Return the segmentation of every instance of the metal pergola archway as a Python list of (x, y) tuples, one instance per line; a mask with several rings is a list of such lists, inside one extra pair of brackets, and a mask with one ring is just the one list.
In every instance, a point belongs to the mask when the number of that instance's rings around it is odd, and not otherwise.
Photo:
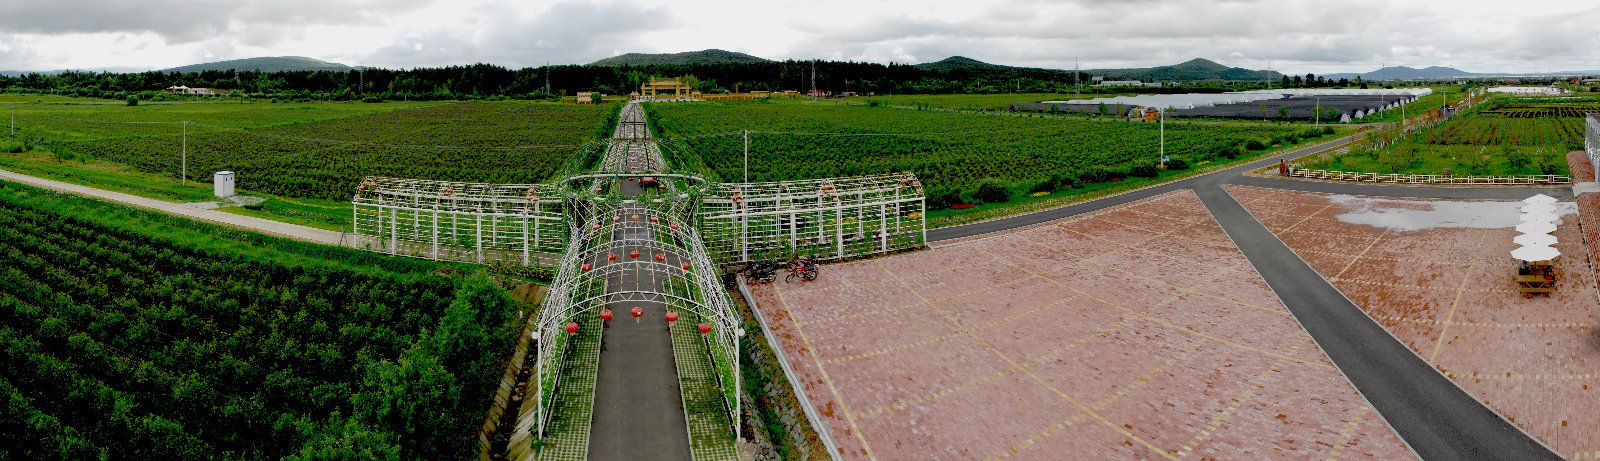
[[(712, 323), (712, 331), (705, 336), (736, 435), (741, 433), (740, 422), (742, 377), (738, 356), (738, 339), (742, 334), (740, 317), (721, 285), (718, 269), (707, 257), (698, 232), (670, 210), (648, 207), (644, 202), (609, 206), (601, 204), (585, 213), (585, 224), (571, 222), (573, 238), (557, 267), (557, 274), (535, 325), (540, 339), (536, 371), (539, 437), (543, 437), (555, 403), (552, 397), (561, 380), (561, 365), (565, 357), (565, 346), (563, 326), (579, 316), (598, 315), (598, 311), (612, 305), (619, 316), (625, 316), (629, 302), (652, 302), (695, 315)], [(633, 271), (633, 280), (651, 280), (649, 287), (637, 283), (634, 287), (619, 287), (621, 273)]]

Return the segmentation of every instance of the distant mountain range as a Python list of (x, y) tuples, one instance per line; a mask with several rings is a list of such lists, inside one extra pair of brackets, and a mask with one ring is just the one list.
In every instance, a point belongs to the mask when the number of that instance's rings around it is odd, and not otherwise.
[(773, 61), (747, 54), (717, 49), (706, 49), (708, 50), (676, 53), (648, 54), (642, 53), (630, 53), (599, 60), (588, 64), (596, 66), (621, 66), (702, 64), (727, 63), (760, 63)]
[(1600, 75), (1600, 70), (1548, 72), (1540, 73), (1476, 73), (1464, 71), (1450, 67), (1433, 66), (1421, 69), (1404, 66), (1389, 66), (1374, 71), (1363, 73), (1343, 73), (1323, 75), (1322, 77), (1333, 80), (1344, 79), (1354, 79), (1358, 76), (1364, 80), (1395, 80), (1465, 78), (1515, 77), (1524, 76), (1565, 76)]
[(267, 72), (304, 71), (332, 71), (347, 72), (355, 69), (347, 65), (323, 61), (311, 58), (294, 56), (285, 56), (281, 57), (265, 57), (231, 60), (189, 65), (159, 70), (165, 73), (187, 73), (207, 71), (245, 70)]
[[(1099, 76), (1109, 80), (1138, 80), (1147, 82), (1166, 81), (1224, 80), (1260, 80), (1270, 77), (1277, 78), (1282, 75), (1275, 71), (1258, 71), (1235, 67), (1228, 67), (1206, 59), (1195, 59), (1180, 64), (1146, 68), (1106, 69), (1084, 69), (1079, 72), (1092, 76)], [(915, 65), (915, 67), (935, 71), (970, 70), (984, 70), (1034, 72), (1055, 72), (1071, 74), (1071, 70), (1066, 70), (1017, 67), (991, 64), (960, 56), (954, 56), (940, 61)]]

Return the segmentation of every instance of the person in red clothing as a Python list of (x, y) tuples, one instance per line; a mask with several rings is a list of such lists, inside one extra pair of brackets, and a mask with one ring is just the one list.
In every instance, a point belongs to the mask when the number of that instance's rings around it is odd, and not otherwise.
[(1279, 169), (1280, 175), (1285, 176), (1289, 176), (1289, 168), (1286, 162), (1280, 157), (1280, 162)]

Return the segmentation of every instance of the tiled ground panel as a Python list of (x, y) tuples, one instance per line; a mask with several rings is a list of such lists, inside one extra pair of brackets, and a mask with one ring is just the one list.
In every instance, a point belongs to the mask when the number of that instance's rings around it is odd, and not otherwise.
[(681, 313), (682, 317), (671, 325), (675, 360), (680, 378), (689, 431), (691, 453), (696, 461), (733, 461), (737, 459), (734, 442), (735, 437), (716, 377), (714, 367), (697, 326), (702, 320), (693, 314)]
[[(1557, 291), (1549, 297), (1525, 298), (1514, 290), (1515, 262), (1508, 253), (1515, 248), (1515, 228), (1438, 228), (1404, 231), (1345, 222), (1337, 218), (1353, 210), (1328, 195), (1231, 186), (1227, 190), (1292, 249), (1394, 335), (1469, 392), (1537, 438), (1571, 459), (1600, 459), (1600, 388), (1600, 340), (1595, 329), (1595, 285), (1575, 215), (1568, 214), (1555, 233), (1562, 256), (1556, 261)], [(1434, 207), (1426, 201), (1393, 199), (1379, 205), (1399, 210), (1428, 210)]]
[(581, 461), (587, 459), (588, 443), (591, 424), (593, 399), (601, 340), (602, 326), (598, 316), (577, 316), (574, 320), (582, 325), (563, 369), (563, 383), (557, 397), (552, 421), (548, 423), (544, 447), (539, 454), (539, 459), (546, 461)]
[(807, 395), (824, 418), (845, 459), (1062, 459), (1066, 453), (1077, 459), (1415, 459), (1411, 453), (1319, 351), (1189, 190), (1182, 190), (1012, 233), (918, 253), (825, 267), (816, 282), (759, 284), (750, 287)]

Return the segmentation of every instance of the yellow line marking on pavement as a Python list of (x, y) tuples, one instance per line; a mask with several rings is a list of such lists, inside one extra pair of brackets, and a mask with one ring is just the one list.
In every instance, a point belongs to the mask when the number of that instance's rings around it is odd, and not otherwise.
[[(833, 395), (833, 400), (839, 404), (853, 435), (855, 436), (870, 460), (877, 461), (870, 446), (864, 437), (858, 425), (842, 395), (835, 386), (824, 365), (814, 353), (807, 354), (811, 357), (829, 390)], [(781, 291), (774, 290), (785, 313), (789, 314), (791, 323), (796, 321)], [(801, 338), (807, 350), (815, 351), (804, 328), (796, 326), (795, 330)]]
[[(1078, 258), (1080, 262), (1087, 261), (1108, 269), (1125, 274), (1130, 277), (1137, 278), (1161, 284), (1187, 293), (1191, 293), (1244, 306), (1280, 313), (1286, 315), (1290, 313), (1285, 309), (1277, 309), (1256, 305), (1198, 291), (1190, 287), (1179, 286), (1159, 279), (1152, 278), (1095, 260), (1091, 258), (1083, 258), (1054, 248), (1040, 242), (1029, 239), (1023, 236), (1017, 237), (1047, 250)], [(1195, 285), (1197, 287), (1215, 280), (1217, 276), (1232, 273), (1243, 274), (1250, 278), (1259, 278), (1259, 275), (1239, 269), (1239, 267), (1249, 264), (1247, 261), (1231, 268), (1222, 268), (1211, 277)], [(1051, 279), (1044, 273), (1035, 273), (1047, 279)], [(1016, 267), (1021, 267), (1005, 259), (1005, 262)], [(1069, 230), (1069, 232), (1078, 232)]]
[[(1111, 394), (1100, 402), (1094, 405), (1095, 409), (1103, 408), (1118, 400), (1132, 390), (1149, 381), (1154, 377), (1196, 350), (1208, 340), (1200, 339), (1181, 351), (1176, 355), (1142, 377)], [(1010, 455), (1006, 453), (1018, 453), (1060, 431), (1065, 426), (1077, 421), (1076, 414), (1075, 418), (1064, 423), (1046, 427), (1043, 431), (1032, 435), (1022, 443), (1013, 446), (988, 459), (995, 459)]]
[[(1041, 385), (1053, 392), (1071, 404), (1117, 432), (1155, 451), (1161, 451), (1158, 447), (1113, 423), (1079, 402), (1033, 373), (1021, 368), (1020, 364), (995, 348), (981, 337), (938, 307), (931, 301), (923, 298), (924, 302), (949, 321), (966, 333), (979, 344), (1012, 365)], [(896, 277), (908, 289), (912, 288), (903, 279)], [(1169, 455), (1167, 457), (1176, 460)], [(920, 293), (916, 294), (921, 297)]]
[[(1242, 349), (1280, 358), (1288, 358), (1294, 361), (1330, 369), (1336, 369), (1331, 364), (1309, 361), (1302, 359), (1294, 358), (1284, 354), (1267, 351), (1237, 343), (1233, 341), (1204, 333), (1185, 327), (1177, 325), (1165, 319), (1151, 316), (1142, 311), (1135, 311), (1120, 304), (1095, 297), (1076, 288), (1046, 277), (1047, 280), (1074, 291), (1084, 296), (1118, 308), (1171, 328)], [(1012, 263), (1011, 264), (1019, 270), (1032, 273), (1032, 271)], [(1261, 308), (1262, 309), (1277, 312), (1276, 310)], [(1247, 304), (1234, 302), (1238, 304), (1248, 306)]]
[(1331, 277), (1324, 277), (1327, 279), (1335, 279), (1339, 278), (1359, 261), (1374, 247), (1378, 244), (1389, 231), (1389, 228), (1384, 228), (1386, 229), (1376, 237), (1359, 253), (1338, 272)]
[(1371, 410), (1368, 406), (1363, 405), (1358, 408), (1356, 413), (1340, 432), (1336, 441), (1329, 453), (1328, 461), (1333, 461), (1337, 458), (1342, 458), (1341, 451), (1354, 437), (1356, 428), (1365, 418), (1365, 414)]
[[(1427, 361), (1431, 364), (1436, 363), (1436, 358), (1443, 345), (1446, 341), (1446, 336), (1452, 320), (1462, 296), (1466, 291), (1466, 285), (1471, 279), (1472, 272), (1476, 268), (1477, 261), (1481, 258), (1475, 257), (1467, 272), (1463, 277), (1458, 289), (1457, 295), (1453, 301), (1437, 340), (1433, 351)], [(1480, 244), (1487, 238), (1488, 230), (1482, 228), (1480, 236)]]
[[(1419, 263), (1428, 264), (1442, 264), (1462, 266), (1469, 266), (1471, 262), (1432, 261), (1416, 260), (1412, 259), (1366, 256), (1361, 259)], [(1350, 257), (1351, 255), (1345, 253), (1317, 250), (1301, 249), (1296, 252), (1300, 252), (1338, 256)], [(1474, 257), (1478, 254), (1474, 252)]]
[(825, 360), (821, 363), (828, 364), (832, 364), (852, 360), (882, 355), (914, 347), (922, 346), (951, 339), (961, 336), (963, 334), (958, 332), (939, 336), (916, 342), (876, 350), (859, 354)]
[(1502, 292), (1511, 293), (1517, 291), (1510, 289), (1491, 289), (1457, 288), (1426, 286), (1402, 284), (1374, 281), (1356, 279), (1340, 278), (1326, 278), (1330, 282), (1348, 282), (1375, 285), (1379, 285), (1403, 288), (1411, 288), (1435, 290), (1460, 291), (1482, 292), (1485, 293)]
[(1496, 373), (1466, 372), (1455, 372), (1441, 370), (1446, 376), (1452, 378), (1487, 380), (1581, 380), (1600, 379), (1600, 373), (1534, 374)]
[(1457, 326), (1484, 327), (1525, 328), (1592, 328), (1592, 323), (1522, 323), (1518, 324), (1475, 322), (1461, 322), (1432, 319), (1412, 318), (1372, 314), (1372, 317), (1376, 319), (1417, 323), (1443, 324), (1447, 323)]
[[(793, 294), (797, 294), (818, 293), (872, 285), (883, 283), (892, 282), (893, 278), (878, 278), (863, 282), (823, 288), (790, 290), (789, 292)], [(939, 270), (925, 272), (914, 275), (919, 276), (949, 272), (969, 267), (988, 262), (992, 262), (996, 260), (992, 256), (990, 260), (976, 261), (954, 266), (950, 266)], [(880, 265), (880, 269), (887, 273), (887, 269), (883, 269)]]
[[(877, 316), (886, 313), (891, 313), (917, 306), (921, 303), (911, 303), (905, 305), (836, 317), (815, 320), (804, 322), (799, 325), (811, 325), (870, 316)], [(1041, 277), (1034, 275), (1026, 277), (994, 284), (980, 288), (936, 299), (934, 301), (944, 301), (974, 294), (1030, 280)]]
[[(1244, 392), (1232, 399), (1228, 406), (1214, 417), (1189, 442), (1185, 447), (1176, 452), (1177, 457), (1186, 457), (1217, 430), (1218, 426), (1230, 416), (1238, 412), (1241, 405), (1252, 397), (1267, 384), (1268, 380), (1277, 373), (1290, 360), (1284, 357), (1276, 362), (1258, 376)], [(1310, 340), (1309, 336), (1305, 336), (1290, 349), (1289, 353), (1292, 354)]]

